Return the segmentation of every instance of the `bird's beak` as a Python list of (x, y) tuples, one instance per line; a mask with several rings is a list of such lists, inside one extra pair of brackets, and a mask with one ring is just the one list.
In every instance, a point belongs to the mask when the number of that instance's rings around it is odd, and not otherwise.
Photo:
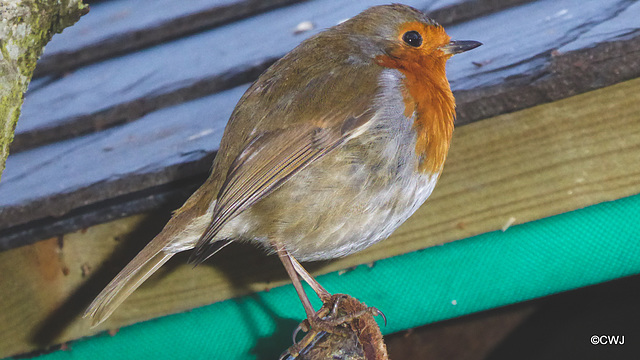
[(461, 53), (478, 47), (482, 45), (482, 43), (477, 41), (470, 41), (466, 40), (460, 41), (456, 41), (454, 40), (445, 45), (439, 48), (446, 54), (449, 55), (453, 55)]

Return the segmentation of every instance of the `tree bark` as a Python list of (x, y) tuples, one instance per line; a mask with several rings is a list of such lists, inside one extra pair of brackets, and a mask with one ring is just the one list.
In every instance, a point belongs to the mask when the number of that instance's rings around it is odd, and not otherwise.
[(9, 153), (9, 146), (13, 139), (14, 133), (24, 96), (29, 84), (38, 59), (46, 45), (54, 34), (59, 32), (78, 21), (80, 17), (88, 12), (88, 6), (82, 3), (82, 0), (0, 0), (0, 180), (5, 167), (6, 159)]

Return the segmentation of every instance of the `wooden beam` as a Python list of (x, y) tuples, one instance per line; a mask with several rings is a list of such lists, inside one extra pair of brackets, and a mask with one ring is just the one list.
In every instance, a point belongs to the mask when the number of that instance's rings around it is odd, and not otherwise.
[[(450, 156), (440, 183), (430, 200), (389, 239), (358, 254), (331, 262), (310, 264), (309, 268), (317, 275), (502, 228), (507, 223), (517, 224), (640, 193), (640, 120), (640, 78), (633, 80), (552, 103), (493, 118), (461, 127), (456, 130)], [(276, 258), (264, 256), (260, 250), (248, 245), (230, 246), (223, 256), (216, 256), (207, 265), (193, 268), (179, 255), (143, 286), (101, 327), (90, 331), (88, 321), (80, 319), (80, 314), (91, 299), (162, 226), (167, 218), (165, 213), (135, 216), (92, 227), (88, 229), (0, 253), (0, 308), (12, 310), (0, 312), (0, 358), (41, 348), (46, 344), (66, 341), (124, 325), (284, 284), (285, 274)]]

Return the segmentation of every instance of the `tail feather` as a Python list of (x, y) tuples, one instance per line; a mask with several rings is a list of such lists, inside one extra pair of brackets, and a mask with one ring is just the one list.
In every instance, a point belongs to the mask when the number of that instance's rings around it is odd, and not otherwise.
[(108, 284), (85, 311), (84, 317), (92, 317), (92, 328), (97, 326), (107, 319), (125, 299), (175, 254), (161, 251), (151, 256), (142, 251)]
[[(90, 305), (84, 313), (84, 317), (92, 318), (92, 327), (96, 327), (109, 317), (122, 302), (176, 253), (191, 249), (196, 242), (201, 236), (210, 221), (211, 212), (216, 202), (214, 200), (205, 214), (201, 214), (193, 207), (195, 199), (201, 199), (198, 191), (173, 216), (162, 231), (141, 250), (134, 258), (105, 288)], [(219, 245), (218, 250), (226, 246), (228, 240)], [(208, 198), (202, 198), (205, 202)]]

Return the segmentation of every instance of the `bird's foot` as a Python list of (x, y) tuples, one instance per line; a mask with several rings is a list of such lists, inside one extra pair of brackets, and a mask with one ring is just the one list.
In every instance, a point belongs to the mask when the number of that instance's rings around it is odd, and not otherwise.
[[(352, 352), (360, 352), (365, 351), (363, 347), (365, 343), (374, 345), (365, 347), (369, 350), (381, 355), (370, 359), (386, 359), (386, 352), (380, 331), (373, 317), (381, 314), (387, 324), (383, 313), (374, 307), (368, 307), (351, 296), (343, 294), (337, 294), (329, 297), (323, 304), (322, 308), (311, 317), (307, 318), (298, 326), (293, 335), (295, 343), (285, 353), (281, 359), (298, 359), (299, 354), (314, 351), (319, 352), (328, 351), (332, 348), (348, 349)], [(297, 335), (301, 330), (307, 333), (300, 341), (296, 342)]]
[(319, 332), (323, 331), (332, 334), (347, 335), (352, 331), (349, 325), (355, 320), (365, 315), (370, 315), (373, 317), (382, 315), (386, 326), (386, 317), (381, 311), (374, 307), (362, 307), (356, 308), (350, 303), (358, 301), (346, 294), (334, 294), (326, 301), (324, 301), (323, 305), (319, 311), (315, 313), (313, 317), (309, 317), (299, 324), (294, 334), (294, 339), (299, 331), (308, 332), (310, 331)]

